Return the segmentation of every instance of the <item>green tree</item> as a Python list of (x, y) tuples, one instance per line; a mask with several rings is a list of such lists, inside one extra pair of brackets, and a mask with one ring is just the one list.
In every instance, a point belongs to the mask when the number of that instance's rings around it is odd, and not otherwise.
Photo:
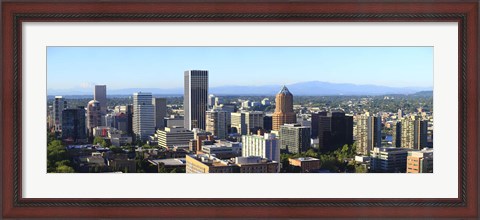
[(355, 166), (355, 173), (366, 173), (368, 172), (367, 168), (363, 165), (360, 164), (360, 165)]
[(69, 162), (66, 150), (65, 148), (59, 140), (54, 140), (47, 144), (47, 172), (57, 172), (56, 170), (58, 165), (63, 165), (67, 164), (67, 160), (69, 164)]
[(93, 141), (93, 145), (95, 145), (99, 144), (103, 147), (108, 147), (107, 144), (107, 143), (102, 137), (96, 136), (98, 137), (95, 137)]
[(61, 173), (73, 173), (75, 172), (73, 168), (69, 166), (65, 165), (61, 165), (56, 168), (56, 172)]

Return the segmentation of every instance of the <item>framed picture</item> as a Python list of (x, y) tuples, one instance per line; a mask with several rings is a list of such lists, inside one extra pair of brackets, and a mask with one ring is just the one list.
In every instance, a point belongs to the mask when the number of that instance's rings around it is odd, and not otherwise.
[[(166, 1), (73, 1), (2, 2), (2, 122), (1, 131), (2, 153), (2, 217), (7, 218), (42, 217), (99, 217), (104, 218), (127, 217), (205, 218), (224, 217), (318, 218), (327, 217), (443, 217), (478, 218), (478, 1), (331, 2), (327, 1), (283, 2), (185, 1), (173, 3)], [(172, 132), (177, 134), (175, 141), (169, 138)]]

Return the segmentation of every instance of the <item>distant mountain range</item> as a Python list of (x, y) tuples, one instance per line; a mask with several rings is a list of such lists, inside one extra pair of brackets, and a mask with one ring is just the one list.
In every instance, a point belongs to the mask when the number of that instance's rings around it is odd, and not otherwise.
[[(431, 92), (432, 87), (393, 87), (374, 85), (360, 85), (348, 83), (333, 83), (317, 81), (308, 81), (310, 82), (293, 83), (295, 84), (286, 85), (293, 95), (305, 96), (312, 95), (374, 95), (397, 94), (413, 94), (419, 92)], [(274, 95), (280, 90), (282, 85), (263, 85), (261, 86), (231, 86), (209, 87), (209, 94), (222, 95)], [(168, 94), (183, 94), (183, 88), (166, 89), (156, 88), (137, 88), (115, 89), (113, 90), (109, 89), (107, 84), (107, 95), (130, 95), (136, 92), (150, 92), (153, 94), (163, 95)], [(71, 89), (61, 90), (47, 89), (47, 95), (92, 95), (94, 89), (90, 88), (85, 89)]]

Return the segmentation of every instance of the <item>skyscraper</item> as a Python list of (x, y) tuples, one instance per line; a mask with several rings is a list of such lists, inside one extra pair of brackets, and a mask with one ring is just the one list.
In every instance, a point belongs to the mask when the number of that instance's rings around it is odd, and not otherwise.
[(53, 104), (53, 113), (52, 111), (53, 116), (53, 120), (54, 130), (57, 131), (57, 132), (62, 130), (62, 112), (66, 107), (67, 109), (67, 102), (63, 100), (63, 97), (61, 96), (55, 96), (55, 98)]
[(91, 139), (93, 136), (93, 128), (98, 127), (96, 126), (101, 126), (102, 122), (101, 111), (101, 107), (99, 102), (95, 100), (92, 100), (88, 103), (87, 108), (87, 125), (88, 135)]
[(227, 136), (227, 121), (230, 117), (227, 116), (231, 113), (221, 110), (217, 109), (213, 109), (213, 110), (206, 111), (206, 131), (211, 133), (219, 139), (225, 139)]
[(154, 104), (155, 110), (155, 128), (158, 129), (163, 129), (165, 126), (164, 118), (167, 116), (167, 109), (166, 102), (166, 98), (153, 98), (152, 101), (153, 106)]
[(421, 120), (421, 116), (413, 116), (409, 117), (404, 117), (401, 121), (401, 140), (400, 144), (402, 148), (408, 148), (415, 149), (419, 150), (427, 146), (427, 136), (428, 122)]
[(97, 100), (100, 104), (101, 110), (101, 114), (104, 115), (106, 114), (107, 110), (107, 102), (106, 89), (106, 85), (95, 85), (94, 94), (94, 100)]
[(127, 121), (127, 134), (133, 136), (133, 106), (132, 104), (128, 104), (126, 107)]
[(344, 112), (329, 112), (326, 116), (322, 115), (318, 115), (318, 138), (320, 147), (327, 150), (335, 150), (341, 147), (346, 144), (353, 144), (353, 116), (346, 116)]
[(80, 106), (77, 108), (66, 109), (62, 111), (62, 140), (73, 143), (82, 143), (87, 141), (85, 121), (85, 110), (83, 106)]
[(155, 134), (155, 120), (154, 111), (155, 113), (154, 107), (152, 103), (152, 93), (144, 93), (140, 92), (133, 94), (133, 113), (134, 111), (133, 118), (133, 132), (138, 139), (144, 141), (151, 135)]
[(401, 135), (402, 125), (400, 121), (394, 121), (392, 125), (392, 147), (401, 147)]
[(380, 118), (366, 114), (367, 115), (360, 115), (356, 117), (356, 133), (355, 135), (356, 139), (356, 143), (357, 153), (361, 154), (366, 155), (375, 147), (381, 147), (381, 122)]
[(206, 122), (205, 113), (207, 110), (208, 100), (208, 71), (204, 70), (189, 70), (184, 72), (184, 127), (190, 130), (194, 128), (199, 128), (205, 130), (206, 127), (205, 122)]
[(277, 131), (279, 130), (281, 125), (287, 124), (296, 123), (296, 115), (294, 111), (293, 110), (293, 96), (290, 92), (286, 86), (283, 86), (279, 93), (276, 96), (275, 103), (276, 101), (276, 108), (274, 113), (272, 117), (273, 124), (272, 129)]

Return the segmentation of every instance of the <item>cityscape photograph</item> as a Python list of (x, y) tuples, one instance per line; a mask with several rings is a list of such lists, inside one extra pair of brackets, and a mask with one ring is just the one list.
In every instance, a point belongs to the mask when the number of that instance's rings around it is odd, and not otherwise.
[(255, 47), (174, 46), (168, 47), (47, 47), (47, 125), (47, 173), (173, 173), (257, 173), (308, 173), (314, 175), (333, 173), (433, 173), (433, 47)]

